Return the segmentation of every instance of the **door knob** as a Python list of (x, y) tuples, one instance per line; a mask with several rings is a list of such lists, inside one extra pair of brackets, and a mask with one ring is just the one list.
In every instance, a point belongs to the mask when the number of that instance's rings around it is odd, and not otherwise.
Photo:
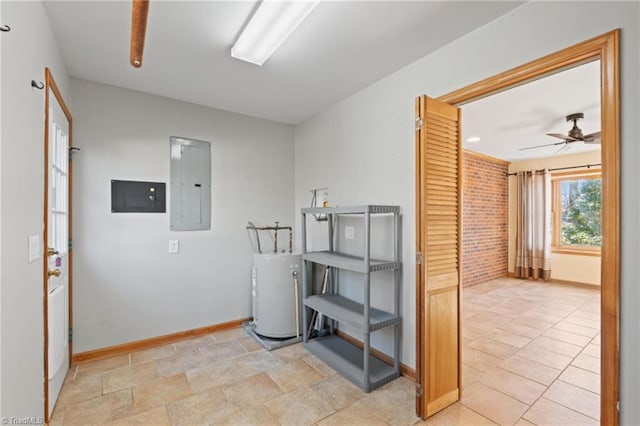
[(55, 277), (59, 277), (61, 273), (59, 269), (55, 269), (51, 271), (48, 271), (48, 277), (55, 276)]
[(47, 255), (50, 256), (58, 255), (59, 253), (58, 251), (54, 249), (49, 247), (47, 251)]

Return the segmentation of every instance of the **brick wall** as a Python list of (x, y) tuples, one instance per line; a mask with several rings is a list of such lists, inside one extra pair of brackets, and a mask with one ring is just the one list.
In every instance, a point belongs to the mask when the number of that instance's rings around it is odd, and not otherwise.
[(508, 162), (483, 156), (464, 150), (463, 155), (463, 222), (462, 283), (464, 287), (478, 284), (507, 275), (508, 262), (508, 179), (506, 175), (508, 171)]

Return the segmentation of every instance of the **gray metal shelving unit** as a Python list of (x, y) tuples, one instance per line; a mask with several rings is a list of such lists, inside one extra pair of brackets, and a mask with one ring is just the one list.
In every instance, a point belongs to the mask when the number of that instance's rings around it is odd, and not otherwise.
[[(302, 220), (302, 258), (304, 264), (302, 270), (303, 324), (308, 327), (311, 310), (319, 312), (336, 322), (355, 329), (363, 335), (363, 344), (361, 348), (339, 337), (332, 326), (330, 335), (316, 338), (308, 338), (307, 333), (303, 333), (304, 346), (311, 352), (363, 390), (368, 392), (393, 380), (399, 376), (400, 369), (399, 356), (399, 329), (401, 319), (399, 313), (399, 292), (401, 264), (399, 250), (400, 229), (399, 206), (375, 205), (322, 208), (301, 208)], [(337, 288), (330, 288), (326, 294), (312, 294), (307, 268), (309, 262), (315, 263), (331, 267), (337, 270), (345, 270), (363, 274), (363, 304), (338, 294)], [(364, 219), (364, 252), (362, 257), (344, 254), (334, 250), (334, 219), (335, 215), (362, 215)], [(371, 237), (371, 218), (373, 214), (393, 214), (394, 237), (393, 242), (393, 260), (372, 259), (370, 255)], [(393, 290), (394, 306), (393, 313), (370, 307), (370, 274), (379, 271), (393, 271)], [(320, 214), (327, 215), (329, 246), (329, 251), (307, 252), (306, 214)], [(393, 327), (393, 365), (388, 364), (371, 355), (370, 340), (370, 333), (389, 327)]]

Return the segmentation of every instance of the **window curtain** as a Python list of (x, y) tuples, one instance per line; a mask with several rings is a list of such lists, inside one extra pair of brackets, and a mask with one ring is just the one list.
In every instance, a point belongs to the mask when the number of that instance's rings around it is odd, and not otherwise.
[(550, 280), (551, 274), (551, 175), (548, 168), (541, 172), (533, 171), (517, 172), (517, 217), (515, 277)]

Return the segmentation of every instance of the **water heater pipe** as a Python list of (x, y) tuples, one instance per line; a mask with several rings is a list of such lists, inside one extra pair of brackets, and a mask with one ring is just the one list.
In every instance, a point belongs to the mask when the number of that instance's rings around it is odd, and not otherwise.
[(261, 230), (274, 231), (275, 235), (274, 244), (274, 253), (277, 253), (277, 241), (278, 237), (277, 236), (278, 230), (289, 230), (289, 253), (292, 253), (292, 226), (279, 226), (279, 222), (275, 222), (275, 226), (260, 227), (256, 227), (252, 222), (248, 222), (249, 226), (246, 227), (246, 229), (250, 229), (256, 231), (256, 237), (258, 241), (258, 246), (260, 254), (261, 252), (259, 238), (257, 231)]
[(295, 269), (292, 272), (294, 286), (295, 304), (296, 329), (296, 337), (300, 337), (299, 311), (299, 288), (298, 273)]

